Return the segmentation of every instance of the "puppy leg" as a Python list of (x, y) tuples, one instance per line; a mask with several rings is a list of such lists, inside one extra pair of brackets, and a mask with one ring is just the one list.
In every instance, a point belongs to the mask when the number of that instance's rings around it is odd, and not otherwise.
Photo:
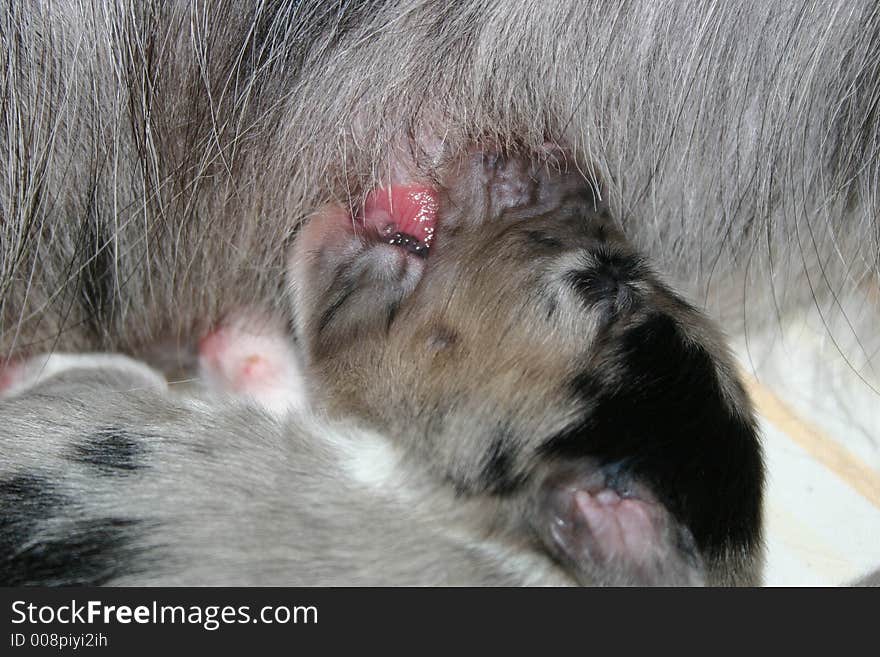
[(75, 354), (61, 353), (40, 355), (5, 366), (0, 372), (0, 398), (9, 398), (23, 393), (39, 386), (50, 385), (54, 386), (80, 383), (108, 385), (117, 390), (141, 388), (167, 389), (167, 383), (161, 374), (144, 363), (120, 354), (96, 353)]

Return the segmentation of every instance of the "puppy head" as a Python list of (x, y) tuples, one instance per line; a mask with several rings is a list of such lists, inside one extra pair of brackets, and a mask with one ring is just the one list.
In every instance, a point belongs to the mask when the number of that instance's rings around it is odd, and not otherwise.
[(296, 326), (316, 388), (316, 402), (332, 414), (354, 416), (383, 432), (416, 456), (462, 495), (499, 499), (534, 538), (581, 583), (753, 583), (758, 579), (762, 464), (751, 411), (719, 335), (701, 315), (664, 286), (614, 226), (596, 191), (581, 175), (545, 158), (474, 155), (447, 173), (429, 255), (413, 236), (385, 233), (372, 222), (333, 208), (311, 220), (297, 240), (291, 266)]

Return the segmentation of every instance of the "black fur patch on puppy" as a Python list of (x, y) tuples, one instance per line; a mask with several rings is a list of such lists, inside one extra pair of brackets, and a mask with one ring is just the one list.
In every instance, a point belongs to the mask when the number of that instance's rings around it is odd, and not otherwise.
[(63, 500), (47, 480), (38, 476), (21, 474), (5, 480), (0, 480), (0, 534), (0, 582), (5, 582), (7, 578), (7, 561), (28, 539), (35, 531), (41, 519), (48, 517), (63, 504)]
[(507, 495), (516, 491), (521, 487), (525, 480), (524, 476), (514, 471), (515, 456), (513, 452), (515, 443), (509, 429), (501, 425), (490, 440), (485, 461), (479, 477), (480, 482), (488, 492), (497, 495)]
[(146, 450), (144, 443), (144, 437), (119, 428), (107, 427), (88, 435), (74, 449), (73, 459), (81, 463), (95, 467), (100, 474), (107, 475), (126, 474), (145, 467), (142, 460)]
[(137, 552), (132, 546), (133, 542), (144, 530), (142, 521), (114, 517), (96, 518), (75, 517), (79, 509), (43, 477), (27, 474), (0, 481), (0, 585), (9, 586), (101, 585), (122, 574), (135, 572)]
[(608, 312), (613, 315), (634, 302), (634, 296), (630, 287), (634, 281), (642, 280), (646, 276), (647, 270), (642, 260), (637, 257), (617, 254), (603, 249), (593, 255), (594, 262), (582, 269), (571, 272), (568, 276), (568, 280), (578, 294), (589, 307), (607, 308)]
[(95, 586), (104, 584), (118, 576), (133, 572), (133, 558), (137, 553), (131, 548), (131, 540), (141, 531), (140, 522), (130, 519), (108, 517), (78, 521), (65, 524), (62, 536), (54, 536), (30, 543), (4, 561), (0, 571), (0, 579), (5, 585), (16, 586)]
[(571, 383), (574, 394), (588, 402), (593, 410), (579, 424), (546, 441), (543, 453), (569, 459), (588, 457), (603, 465), (618, 463), (647, 484), (676, 517), (690, 529), (700, 549), (709, 555), (720, 555), (731, 546), (754, 548), (759, 539), (763, 473), (762, 457), (753, 420), (735, 413), (723, 396), (712, 359), (702, 347), (687, 340), (671, 317), (657, 314), (624, 334), (618, 357), (624, 372), (619, 385), (610, 385), (586, 374)]

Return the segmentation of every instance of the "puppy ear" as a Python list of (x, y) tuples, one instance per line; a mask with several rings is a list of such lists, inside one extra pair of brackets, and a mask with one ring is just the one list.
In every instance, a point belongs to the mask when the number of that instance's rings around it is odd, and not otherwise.
[(600, 467), (588, 462), (560, 466), (546, 478), (538, 492), (537, 530), (549, 551), (570, 570), (581, 584), (619, 586), (697, 586), (705, 584), (705, 570), (692, 536), (657, 499), (647, 487), (621, 471), (619, 467)]

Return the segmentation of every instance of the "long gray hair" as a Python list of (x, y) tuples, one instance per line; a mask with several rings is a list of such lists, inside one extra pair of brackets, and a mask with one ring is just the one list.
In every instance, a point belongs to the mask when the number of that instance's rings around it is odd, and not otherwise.
[[(233, 306), (278, 303), (285, 250), (299, 223), (326, 200), (358, 201), (373, 186), (392, 178), (397, 161), (413, 162), (416, 177), (430, 179), (438, 160), (488, 142), (536, 149), (550, 141), (566, 149), (598, 179), (625, 234), (688, 294), (718, 316), (746, 323), (812, 303), (838, 334), (860, 335), (844, 301), (877, 280), (880, 237), (880, 9), (873, 1), (617, 0), (526, 2), (395, 0), (144, 0), (62, 0), (35, 2), (15, 0), (0, 11), (0, 169), (0, 320), (0, 355), (24, 354), (59, 347), (142, 352), (155, 342), (186, 340)], [(876, 304), (862, 320), (877, 325), (880, 315)]]

